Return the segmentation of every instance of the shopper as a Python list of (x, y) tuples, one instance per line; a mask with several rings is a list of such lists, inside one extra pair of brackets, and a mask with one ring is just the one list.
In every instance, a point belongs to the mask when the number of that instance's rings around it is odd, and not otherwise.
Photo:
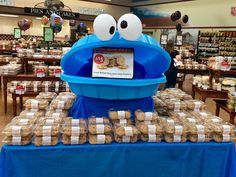
[(166, 51), (170, 54), (171, 59), (171, 63), (169, 68), (167, 72), (165, 73), (167, 80), (167, 82), (165, 88), (174, 88), (176, 84), (177, 76), (177, 68), (175, 64), (175, 60), (174, 60), (179, 53), (178, 51), (174, 50), (174, 44), (173, 42), (169, 42), (166, 47)]

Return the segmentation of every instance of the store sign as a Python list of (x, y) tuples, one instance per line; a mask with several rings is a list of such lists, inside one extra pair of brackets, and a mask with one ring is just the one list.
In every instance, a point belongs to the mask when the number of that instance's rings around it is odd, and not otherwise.
[(91, 15), (95, 15), (95, 16), (99, 15), (103, 13), (107, 13), (107, 11), (103, 9), (92, 8), (86, 7), (79, 7), (78, 10), (80, 14)]
[(40, 8), (33, 8), (25, 7), (24, 10), (25, 13), (33, 14), (35, 15), (42, 16), (44, 15), (49, 16), (54, 13), (55, 13), (63, 18), (79, 18), (79, 13), (76, 13), (68, 11), (63, 11), (55, 10), (57, 11), (53, 10)]
[(231, 7), (231, 14), (232, 16), (236, 16), (236, 7)]
[(133, 78), (134, 68), (134, 49), (130, 48), (98, 48), (94, 49), (93, 57), (92, 76), (92, 77), (113, 78), (131, 79)]

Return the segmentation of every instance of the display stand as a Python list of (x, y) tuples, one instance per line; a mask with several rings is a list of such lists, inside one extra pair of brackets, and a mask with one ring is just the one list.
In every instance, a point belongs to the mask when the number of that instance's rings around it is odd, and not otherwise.
[(227, 100), (225, 99), (214, 99), (214, 100), (216, 104), (216, 116), (219, 116), (220, 112), (220, 109), (222, 109), (228, 113), (230, 117), (230, 123), (233, 124), (234, 124), (234, 119), (236, 115), (235, 109), (229, 109), (227, 106)]
[(228, 96), (228, 92), (226, 91), (220, 91), (209, 89), (211, 90), (205, 90), (196, 86), (197, 85), (192, 85), (192, 96), (194, 99), (197, 92), (200, 96), (200, 99), (205, 102), (207, 98), (226, 98)]
[(57, 77), (53, 76), (49, 76), (40, 78), (35, 76), (36, 75), (28, 74), (17, 74), (19, 75), (7, 76), (3, 76), (3, 87), (4, 103), (4, 111), (6, 115), (7, 111), (7, 83), (13, 81), (61, 81), (61, 79)]

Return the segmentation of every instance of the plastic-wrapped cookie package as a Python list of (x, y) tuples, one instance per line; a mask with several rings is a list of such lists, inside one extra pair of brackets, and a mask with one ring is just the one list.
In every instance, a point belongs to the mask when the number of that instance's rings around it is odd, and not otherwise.
[(174, 99), (170, 99), (162, 100), (166, 103), (168, 110), (172, 110), (176, 112), (179, 112), (181, 110), (185, 110), (186, 108), (186, 106), (183, 101), (182, 103), (179, 99), (173, 98)]
[(186, 104), (188, 110), (193, 110), (191, 111), (199, 112), (206, 109), (206, 107), (205, 103), (199, 100), (187, 100), (183, 102)]
[(88, 124), (110, 124), (110, 120), (108, 118), (104, 117), (97, 117), (93, 116), (88, 119)]
[(86, 135), (87, 133), (87, 127), (83, 126), (77, 126), (63, 125), (61, 129), (61, 133), (64, 135), (69, 136), (75, 136)]
[(188, 136), (188, 140), (192, 142), (208, 142), (212, 140), (211, 135), (209, 134), (189, 134)]
[(32, 137), (33, 136), (27, 136), (23, 137), (19, 136), (8, 136), (4, 137), (4, 138), (2, 142), (8, 145), (20, 145), (24, 146), (22, 145), (27, 145), (31, 143)]
[(41, 91), (42, 83), (41, 81), (33, 81), (32, 84), (32, 91), (35, 92), (40, 92)]
[(133, 123), (131, 119), (119, 119), (115, 120), (112, 120), (113, 125), (116, 126), (124, 126), (133, 125)]
[(145, 142), (161, 142), (162, 140), (162, 135), (151, 134), (145, 135), (147, 134), (140, 134), (140, 139)]
[(50, 102), (58, 95), (54, 92), (40, 92), (36, 97), (36, 99), (44, 99), (49, 101)]
[(45, 115), (45, 111), (43, 110), (34, 110), (36, 111), (32, 110), (25, 110), (21, 112), (19, 116), (23, 118), (31, 119), (32, 118), (37, 118), (41, 117)]
[(54, 146), (58, 144), (59, 138), (58, 136), (35, 136), (33, 142), (35, 146)]
[(40, 117), (37, 122), (38, 125), (49, 125), (49, 126), (57, 124), (55, 125), (60, 124), (61, 124), (62, 120), (62, 118), (60, 117)]
[(56, 99), (52, 100), (52, 101), (50, 105), (50, 109), (56, 110), (57, 109), (62, 110), (66, 110), (70, 109), (73, 103), (72, 100), (67, 99), (69, 100), (63, 100)]
[(73, 101), (74, 99), (75, 101), (76, 95), (74, 93), (70, 92), (62, 92), (58, 94), (57, 99), (62, 100), (68, 100), (68, 99)]
[(158, 109), (160, 108), (167, 109), (167, 107), (166, 103), (159, 98), (158, 99), (155, 95), (153, 98), (154, 102), (154, 107)]
[(222, 142), (226, 142), (235, 141), (235, 135), (233, 134), (214, 134), (213, 133), (212, 138), (215, 142), (220, 142), (218, 143)]
[(12, 137), (10, 136), (19, 137), (23, 137), (30, 136), (32, 134), (33, 128), (33, 124), (23, 125), (16, 125), (12, 123), (10, 123), (6, 125), (2, 132), (5, 136), (9, 136)]
[(219, 117), (212, 115), (214, 116), (209, 116), (205, 119), (204, 120), (205, 123), (213, 123), (211, 124), (219, 123), (223, 123), (223, 119)]
[(140, 133), (146, 135), (162, 135), (163, 131), (163, 127), (161, 125), (157, 124), (152, 124), (148, 125), (144, 123), (139, 123), (137, 124), (136, 125), (136, 126)]
[(41, 91), (44, 92), (52, 92), (53, 82), (51, 81), (43, 81), (42, 84)]
[(74, 119), (71, 117), (65, 117), (67, 118), (63, 118), (63, 124), (67, 126), (82, 126), (87, 127), (87, 119), (80, 118), (78, 119)]
[(211, 126), (213, 134), (221, 134), (219, 135), (228, 134), (235, 134), (236, 130), (234, 125), (230, 124), (231, 123), (221, 122), (223, 123), (219, 123), (211, 124)]
[(181, 124), (173, 124), (175, 125), (170, 124), (166, 124), (164, 127), (164, 133), (166, 134), (177, 135), (181, 135), (179, 136), (184, 135), (188, 134), (187, 133), (187, 127), (185, 125)]
[(193, 112), (190, 112), (193, 116), (200, 119), (204, 121), (204, 120), (212, 117), (212, 114), (211, 113), (207, 111), (203, 111), (199, 112), (191, 111)]
[(141, 110), (136, 110), (135, 113), (135, 119), (139, 121), (156, 121), (158, 119), (158, 115), (157, 112), (144, 112)]
[(115, 126), (114, 129), (114, 133), (119, 136), (129, 136), (138, 135), (139, 133), (138, 129), (134, 126), (132, 125), (130, 126)]
[(181, 135), (169, 134), (165, 134), (164, 136), (164, 140), (169, 143), (177, 143), (186, 142), (187, 140), (186, 135)]
[(110, 109), (112, 110), (109, 110), (108, 114), (110, 119), (113, 120), (126, 119), (130, 119), (131, 117), (131, 112), (128, 110), (117, 110), (119, 111), (114, 110)]
[(25, 103), (25, 107), (26, 109), (41, 110), (45, 110), (48, 106), (49, 104), (47, 100), (41, 99), (29, 99), (28, 100), (27, 99)]
[(179, 124), (180, 123), (179, 119), (175, 119), (168, 117), (160, 117), (160, 124), (163, 126), (172, 125)]
[(34, 125), (38, 119), (38, 117), (33, 117), (31, 118), (19, 116), (14, 117), (11, 121), (11, 124), (16, 125)]
[(60, 126), (59, 124), (47, 125), (40, 124), (36, 125), (36, 126), (34, 130), (34, 135), (37, 136), (41, 137), (44, 136), (48, 137), (49, 136), (59, 136), (60, 130)]
[(90, 124), (89, 123), (88, 128), (89, 133), (94, 135), (97, 134), (111, 134), (112, 132), (112, 128), (111, 124)]
[(68, 113), (67, 111), (55, 110), (48, 110), (45, 115), (47, 117), (52, 117), (57, 118), (58, 117), (63, 118), (67, 117)]
[(119, 136), (115, 134), (114, 137), (115, 141), (118, 143), (134, 143), (138, 141), (138, 135), (128, 136)]
[(76, 136), (69, 136), (65, 134), (62, 135), (62, 140), (61, 140), (63, 144), (68, 145), (70, 145), (83, 144), (87, 142), (87, 135), (85, 134), (80, 135)]
[(97, 135), (93, 135), (89, 134), (89, 143), (92, 144), (111, 144), (113, 140), (113, 138), (111, 134), (104, 135), (104, 134)]

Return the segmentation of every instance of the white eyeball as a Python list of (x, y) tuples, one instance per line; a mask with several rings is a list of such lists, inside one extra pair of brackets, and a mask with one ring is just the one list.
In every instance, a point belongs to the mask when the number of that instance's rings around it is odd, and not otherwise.
[(118, 21), (118, 30), (121, 36), (127, 40), (133, 41), (138, 39), (140, 36), (142, 32), (142, 24), (140, 20), (136, 15), (132, 14), (124, 14)]
[(97, 16), (94, 21), (93, 25), (94, 31), (96, 35), (100, 40), (105, 41), (109, 40), (114, 36), (116, 29), (116, 22), (114, 18), (111, 15), (107, 14), (102, 14), (98, 16)]

